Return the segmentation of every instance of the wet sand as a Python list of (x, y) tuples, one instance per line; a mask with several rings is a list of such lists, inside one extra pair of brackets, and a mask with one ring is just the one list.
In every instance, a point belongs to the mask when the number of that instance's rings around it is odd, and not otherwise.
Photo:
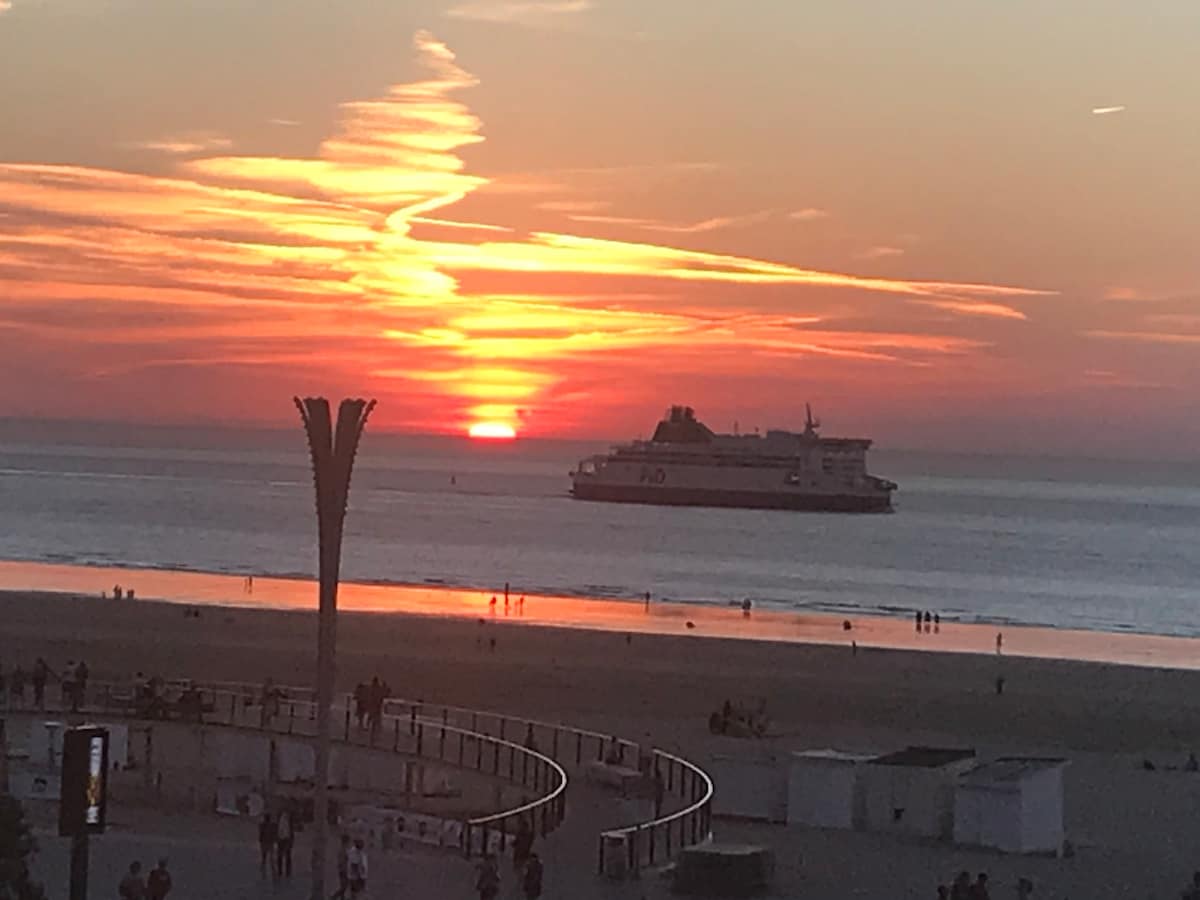
[[(849, 620), (841, 616), (756, 609), (747, 618), (741, 610), (654, 599), (650, 604), (613, 599), (526, 595), (523, 606), (518, 606), (521, 594), (513, 589), (506, 612), (502, 584), (493, 592), (437, 587), (344, 583), (339, 593), (339, 608), (348, 612), (388, 612), (408, 615), (495, 620), (534, 625), (616, 632), (851, 646), (852, 641), (863, 649), (871, 648), (996, 655), (996, 636), (1002, 635), (1002, 655), (1188, 669), (1200, 668), (1200, 639), (1004, 625), (943, 622), (937, 632), (916, 631), (912, 619), (859, 616)], [(282, 610), (311, 610), (316, 606), (316, 582), (294, 579), (255, 577), (251, 592), (242, 576), (144, 569), (107, 568), (0, 562), (0, 590), (69, 592), (99, 597), (117, 585), (134, 588), (138, 598), (180, 603)], [(494, 610), (489, 604), (492, 596), (498, 597)]]

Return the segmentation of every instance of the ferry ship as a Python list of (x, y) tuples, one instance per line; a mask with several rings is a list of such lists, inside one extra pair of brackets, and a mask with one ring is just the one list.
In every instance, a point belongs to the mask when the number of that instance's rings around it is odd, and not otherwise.
[(573, 497), (584, 500), (665, 505), (778, 509), (837, 512), (889, 512), (895, 483), (866, 473), (866, 453), (872, 442), (868, 439), (822, 437), (818, 432), (820, 425), (806, 404), (806, 424), (802, 433), (771, 429), (764, 434), (717, 434), (697, 419), (691, 406), (672, 406), (656, 428), (652, 438), (615, 446), (609, 454), (585, 458), (571, 473)]

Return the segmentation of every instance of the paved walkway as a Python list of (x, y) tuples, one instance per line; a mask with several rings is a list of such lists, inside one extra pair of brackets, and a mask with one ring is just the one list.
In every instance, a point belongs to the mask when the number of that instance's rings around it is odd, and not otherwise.
[[(116, 898), (116, 886), (132, 860), (139, 859), (147, 871), (162, 856), (167, 856), (175, 885), (170, 900), (308, 900), (308, 845), (302, 835), (294, 851), (295, 876), (277, 881), (260, 873), (254, 822), (211, 814), (171, 814), (150, 810), (118, 809), (107, 833), (91, 840), (90, 900)], [(598, 834), (602, 829), (625, 824), (647, 813), (645, 801), (626, 800), (587, 784), (572, 782), (568, 796), (568, 814), (563, 826), (535, 847), (546, 867), (544, 900), (638, 900), (645, 895), (641, 883), (612, 883), (596, 875)], [(465, 900), (476, 896), (472, 889), (474, 865), (451, 852), (414, 845), (391, 851), (372, 851), (370, 900)], [(40, 851), (35, 866), (36, 876), (44, 881), (50, 897), (66, 897), (70, 842), (46, 827), (37, 829)], [(517, 897), (517, 888), (510, 864), (502, 865), (502, 898)], [(327, 882), (332, 892), (337, 883), (331, 869)]]

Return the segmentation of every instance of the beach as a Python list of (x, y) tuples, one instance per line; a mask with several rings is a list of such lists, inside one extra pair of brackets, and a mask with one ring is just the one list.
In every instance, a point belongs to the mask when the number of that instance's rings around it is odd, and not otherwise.
[[(1200, 777), (1177, 772), (1190, 748), (1200, 746), (1200, 711), (1192, 701), (1200, 689), (1200, 672), (979, 653), (940, 653), (817, 644), (550, 627), (516, 619), (348, 611), (339, 616), (338, 682), (344, 689), (377, 673), (388, 680), (397, 696), (486, 708), (578, 725), (646, 741), (703, 762), (714, 752), (749, 753), (823, 747), (879, 752), (914, 744), (974, 747), (982, 757), (1010, 753), (1064, 756), (1072, 761), (1068, 773), (1068, 836), (1081, 850), (1075, 860), (1030, 860), (983, 854), (993, 871), (1024, 867), (1070, 884), (1096, 883), (1091, 896), (1121, 896), (1112, 886), (1135, 883), (1152, 864), (1164, 889), (1186, 877), (1200, 857), (1200, 839), (1192, 833), (1192, 812), (1200, 794)], [(61, 593), (0, 593), (0, 657), (7, 668), (43, 655), (54, 668), (84, 657), (96, 679), (124, 677), (139, 672), (208, 679), (310, 683), (317, 618), (302, 610), (204, 606), (200, 618), (185, 617), (181, 605), (147, 600), (124, 601)], [(926, 866), (936, 869), (973, 854), (873, 835), (820, 833), (802, 842), (823, 844), (828, 861), (869, 851), (881, 864), (896, 855), (914, 883)], [(766, 701), (773, 737), (760, 743), (709, 735), (706, 717), (726, 698), (736, 702)], [(718, 834), (757, 836), (784, 851), (806, 831), (718, 823)], [(1007, 679), (1002, 697), (993, 690), (998, 672)], [(1142, 771), (1142, 759), (1156, 760), (1158, 771)]]

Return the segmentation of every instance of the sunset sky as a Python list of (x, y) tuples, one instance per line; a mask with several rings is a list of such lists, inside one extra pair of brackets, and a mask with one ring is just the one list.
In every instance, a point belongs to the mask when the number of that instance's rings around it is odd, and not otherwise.
[(799, 425), (811, 400), (832, 434), (866, 435), (896, 447), (1196, 456), (1200, 448), (1200, 5), (1194, 0), (1046, 0), (799, 3), (794, 0), (372, 0), (0, 0), (0, 415), (183, 423), (215, 420), (294, 425), (293, 393), (378, 397), (375, 428), (463, 433), (473, 423), (512, 425), (520, 435), (621, 438), (647, 433), (665, 405), (687, 401), (716, 428)]

